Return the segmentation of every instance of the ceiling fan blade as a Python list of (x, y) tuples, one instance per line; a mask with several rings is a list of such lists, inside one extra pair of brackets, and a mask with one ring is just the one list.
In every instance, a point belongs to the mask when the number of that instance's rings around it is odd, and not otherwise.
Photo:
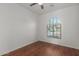
[(32, 3), (30, 6), (36, 5), (38, 3)]
[(41, 9), (44, 9), (44, 7), (45, 6), (41, 5)]

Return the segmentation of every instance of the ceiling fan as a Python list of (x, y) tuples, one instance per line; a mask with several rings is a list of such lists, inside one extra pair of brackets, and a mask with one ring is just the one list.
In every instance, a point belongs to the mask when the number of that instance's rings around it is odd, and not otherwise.
[(31, 6), (31, 7), (37, 4), (42, 8), (40, 9), (44, 9), (44, 7), (43, 3), (33, 3), (29, 5)]

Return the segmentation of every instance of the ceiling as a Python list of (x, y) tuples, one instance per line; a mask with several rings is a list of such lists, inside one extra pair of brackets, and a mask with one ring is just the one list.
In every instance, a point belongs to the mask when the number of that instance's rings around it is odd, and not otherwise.
[(41, 9), (39, 4), (37, 4), (31, 7), (31, 6), (29, 5), (33, 3), (20, 3), (20, 5), (26, 8), (27, 8), (33, 12), (37, 14), (43, 14), (53, 11), (63, 8), (64, 8), (72, 6), (79, 5), (79, 3), (43, 3), (44, 7), (44, 9)]

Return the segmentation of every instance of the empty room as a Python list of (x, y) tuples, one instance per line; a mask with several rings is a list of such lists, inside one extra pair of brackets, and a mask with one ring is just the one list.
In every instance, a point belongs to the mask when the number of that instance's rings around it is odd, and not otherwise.
[(79, 56), (79, 3), (0, 3), (0, 56)]

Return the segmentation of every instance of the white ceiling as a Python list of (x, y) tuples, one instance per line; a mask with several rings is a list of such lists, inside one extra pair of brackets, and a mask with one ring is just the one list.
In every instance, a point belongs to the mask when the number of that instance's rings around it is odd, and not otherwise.
[(33, 3), (20, 3), (20, 5), (26, 8), (27, 8), (33, 12), (37, 14), (43, 14), (53, 11), (63, 8), (69, 7), (72, 6), (79, 5), (79, 3), (43, 3), (44, 7), (44, 9), (41, 9), (39, 5), (37, 4), (31, 7), (31, 6), (29, 5)]

